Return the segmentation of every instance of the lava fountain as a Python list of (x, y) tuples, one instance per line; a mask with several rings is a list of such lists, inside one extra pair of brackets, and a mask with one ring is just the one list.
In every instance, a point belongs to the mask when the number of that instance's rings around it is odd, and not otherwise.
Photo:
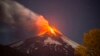
[(38, 28), (38, 36), (49, 35), (49, 36), (53, 36), (62, 35), (62, 33), (53, 26), (51, 26), (48, 22), (43, 16), (39, 16), (36, 22), (36, 24)]

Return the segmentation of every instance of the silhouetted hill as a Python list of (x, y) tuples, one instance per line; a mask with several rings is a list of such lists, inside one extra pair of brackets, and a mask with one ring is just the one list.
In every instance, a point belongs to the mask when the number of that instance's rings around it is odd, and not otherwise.
[(0, 56), (29, 56), (27, 54), (19, 52), (19, 51), (14, 49), (7, 46), (0, 45)]

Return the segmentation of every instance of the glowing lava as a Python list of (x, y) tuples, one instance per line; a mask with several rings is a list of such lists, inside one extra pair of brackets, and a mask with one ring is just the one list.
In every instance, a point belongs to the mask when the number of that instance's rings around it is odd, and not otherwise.
[(57, 36), (55, 35), (60, 34), (62, 33), (55, 28), (50, 26), (47, 20), (44, 20), (46, 19), (42, 16), (39, 16), (38, 21), (37, 19), (36, 24), (38, 27), (39, 32), (38, 35), (41, 36), (46, 35), (53, 36)]

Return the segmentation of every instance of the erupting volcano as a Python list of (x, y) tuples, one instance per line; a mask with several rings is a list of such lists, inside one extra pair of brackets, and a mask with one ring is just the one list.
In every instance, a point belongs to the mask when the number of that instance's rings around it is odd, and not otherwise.
[[(29, 56), (72, 56), (76, 55), (74, 53), (75, 48), (79, 45), (77, 43), (71, 40), (62, 33), (54, 26), (50, 24), (49, 23), (43, 16), (35, 13), (27, 8), (26, 8), (20, 4), (14, 1), (5, 2), (5, 0), (3, 6), (6, 7), (8, 7), (4, 9), (10, 12), (5, 13), (4, 17), (6, 15), (8, 19), (6, 20), (10, 19), (11, 21), (7, 22), (9, 21), (5, 22), (7, 21), (4, 22), (9, 23), (9, 25), (15, 27), (14, 29), (12, 28), (11, 27), (12, 31), (16, 31), (14, 32), (14, 36), (11, 36), (17, 38), (22, 38), (21, 40), (7, 46), (9, 46), (17, 50), (20, 52), (29, 54)], [(13, 17), (10, 18), (9, 15)], [(38, 33), (36, 34), (36, 36), (34, 32)], [(9, 6), (9, 7), (6, 6), (10, 5)], [(11, 8), (14, 7), (14, 9)], [(12, 11), (9, 11), (10, 10)], [(13, 26), (14, 25), (16, 26)]]
[(28, 54), (34, 56), (74, 56), (74, 49), (77, 45), (78, 47), (78, 44), (69, 39), (63, 35), (60, 31), (55, 28), (51, 26), (50, 25), (47, 20), (44, 20), (46, 19), (42, 16), (39, 16), (37, 22), (36, 20), (36, 24), (38, 29), (38, 34), (37, 35), (22, 41), (20, 41), (11, 45), (10, 46), (14, 48), (19, 50), (20, 51)]

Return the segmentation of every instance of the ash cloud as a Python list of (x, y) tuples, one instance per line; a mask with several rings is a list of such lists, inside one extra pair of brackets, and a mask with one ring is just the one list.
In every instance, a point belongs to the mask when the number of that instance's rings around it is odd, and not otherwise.
[(0, 38), (1, 36), (0, 40), (0, 44), (9, 44), (15, 41), (21, 40), (26, 38), (31, 37), (35, 35), (37, 31), (35, 30), (37, 29), (35, 23), (35, 22), (40, 15), (35, 13), (36, 12), (33, 12), (27, 8), (23, 6), (15, 1), (11, 0), (0, 0)]

